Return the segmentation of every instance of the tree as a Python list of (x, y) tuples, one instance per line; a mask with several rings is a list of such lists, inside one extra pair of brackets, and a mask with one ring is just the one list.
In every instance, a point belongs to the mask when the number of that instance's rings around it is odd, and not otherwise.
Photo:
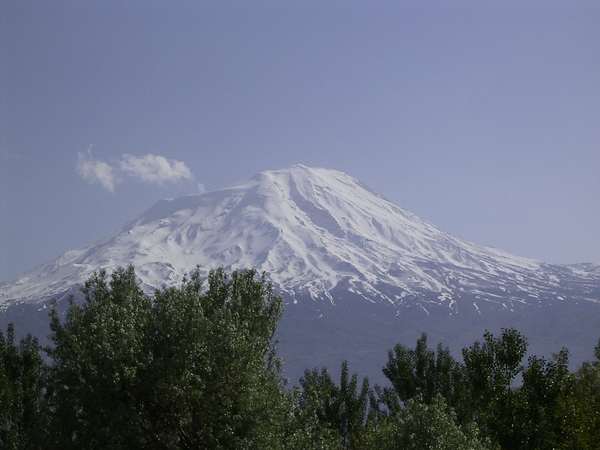
[(404, 449), (409, 450), (433, 449), (438, 450), (482, 450), (495, 448), (490, 441), (481, 438), (477, 429), (473, 423), (465, 425), (459, 424), (457, 416), (444, 400), (441, 394), (436, 394), (428, 404), (420, 394), (406, 401), (405, 408), (380, 423), (378, 427), (370, 431), (365, 438), (365, 449), (376, 448), (382, 450)]
[(131, 448), (145, 444), (143, 406), (148, 390), (142, 375), (152, 359), (148, 345), (148, 339), (151, 334), (151, 303), (137, 285), (133, 266), (113, 272), (109, 283), (105, 271), (98, 272), (89, 279), (82, 290), (85, 295), (85, 301), (82, 306), (72, 303), (66, 315), (65, 323), (61, 324), (55, 308), (51, 313), (51, 339), (54, 345), (47, 350), (53, 360), (52, 371), (53, 380), (51, 402), (53, 410), (52, 443), (58, 448), (99, 448), (104, 446)]
[(207, 290), (203, 294), (198, 270), (178, 288), (164, 289), (156, 292), (154, 310), (156, 325), (152, 340), (153, 361), (149, 368), (149, 377), (153, 378), (153, 423), (163, 423), (164, 431), (173, 430), (173, 438), (181, 448), (276, 448), (281, 445), (284, 428), (283, 419), (287, 411), (281, 410), (289, 406), (285, 395), (272, 339), (282, 312), (281, 298), (273, 295), (271, 287), (264, 276), (257, 280), (255, 271), (235, 271), (229, 278), (222, 268), (209, 273)]
[(255, 271), (235, 271), (230, 277), (221, 269), (211, 270), (205, 292), (197, 270), (178, 287), (157, 290), (153, 299), (144, 296), (136, 282), (134, 268), (116, 270), (109, 283), (101, 270), (85, 283), (85, 303), (81, 306), (71, 304), (63, 325), (54, 310), (51, 323), (53, 347), (49, 351), (53, 359), (52, 405), (54, 409), (53, 442), (57, 448), (122, 448), (205, 449), (284, 448), (285, 433), (293, 433), (285, 419), (290, 415), (291, 403), (284, 390), (272, 339), (282, 310), (281, 298), (275, 296), (264, 276), (258, 279)]
[(317, 418), (319, 426), (313, 432), (313, 440), (317, 441), (331, 435), (332, 430), (337, 434), (342, 449), (353, 449), (359, 446), (364, 430), (367, 417), (370, 390), (368, 377), (363, 379), (360, 391), (358, 389), (358, 374), (354, 373), (349, 377), (348, 361), (343, 361), (341, 367), (340, 383), (337, 387), (324, 366), (319, 373), (318, 369), (306, 370), (300, 381), (303, 390), (299, 400), (304, 410), (313, 413)]
[(573, 390), (574, 386), (573, 379), (568, 369), (568, 352), (565, 348), (555, 355), (549, 360), (532, 356), (528, 359), (528, 364), (523, 370), (523, 383), (518, 393), (522, 398), (524, 406), (524, 413), (522, 418), (516, 426), (525, 428), (525, 438), (521, 448), (532, 449), (581, 448), (581, 443), (576, 443), (577, 433), (574, 418)]
[[(423, 403), (430, 404), (437, 395), (441, 395), (450, 406), (462, 412), (464, 400), (464, 375), (460, 364), (452, 357), (448, 348), (443, 348), (440, 343), (435, 351), (427, 347), (427, 336), (424, 332), (418, 340), (414, 349), (398, 344), (388, 352), (388, 361), (382, 372), (390, 381), (395, 392), (401, 402), (405, 403), (418, 396)], [(391, 392), (382, 393), (382, 398), (386, 398), (387, 407), (394, 409), (393, 402), (390, 398)]]
[(14, 341), (14, 324), (9, 324), (7, 329), (6, 338), (0, 329), (0, 448), (7, 449), (39, 449), (43, 448), (46, 426), (47, 414), (45, 398), (46, 367), (40, 353), (41, 349), (36, 338), (29, 335), (19, 341), (18, 346)]
[(574, 373), (574, 400), (575, 404), (574, 408), (575, 419), (577, 426), (577, 440), (579, 448), (587, 450), (596, 449), (598, 445), (598, 436), (600, 436), (600, 338), (598, 344), (595, 348), (595, 360), (584, 362), (580, 368)]
[(521, 422), (522, 405), (519, 397), (512, 387), (515, 378), (522, 370), (521, 362), (527, 350), (527, 342), (524, 336), (513, 329), (501, 329), (501, 337), (495, 337), (490, 333), (486, 331), (483, 342), (475, 342), (471, 347), (463, 349), (463, 356), (466, 381), (469, 389), (469, 413), (479, 426), (500, 443), (503, 448), (514, 449), (521, 445), (524, 439), (522, 427), (518, 426)]

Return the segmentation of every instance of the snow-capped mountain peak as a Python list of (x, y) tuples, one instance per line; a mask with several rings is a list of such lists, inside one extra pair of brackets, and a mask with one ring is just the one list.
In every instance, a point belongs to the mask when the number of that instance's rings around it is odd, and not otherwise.
[(281, 170), (263, 171), (230, 187), (202, 194), (160, 201), (117, 231), (86, 247), (66, 253), (61, 257), (0, 286), (0, 301), (22, 300), (31, 301), (61, 294), (74, 285), (83, 283), (96, 269), (105, 268), (109, 271), (133, 263), (146, 291), (178, 282), (184, 273), (199, 265), (206, 270), (222, 265), (227, 269), (252, 268), (267, 272), (277, 289), (291, 298), (325, 299), (335, 303), (336, 292), (347, 291), (374, 301), (388, 302), (398, 307), (410, 301), (420, 302), (421, 306), (434, 303), (458, 309), (458, 300), (476, 292), (481, 293), (479, 301), (494, 303), (502, 290), (502, 305), (509, 301), (521, 302), (530, 295), (537, 300), (561, 290), (561, 277), (575, 278), (584, 284), (598, 267), (587, 270), (552, 265), (510, 255), (499, 250), (474, 244), (452, 236), (390, 202), (354, 178), (334, 170), (294, 165)]

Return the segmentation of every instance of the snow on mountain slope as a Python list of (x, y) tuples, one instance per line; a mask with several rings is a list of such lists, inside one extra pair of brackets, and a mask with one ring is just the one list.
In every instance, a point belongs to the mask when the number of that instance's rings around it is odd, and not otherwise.
[(461, 303), (478, 310), (483, 302), (507, 308), (519, 304), (570, 295), (589, 300), (600, 299), (600, 271), (596, 265), (559, 266), (514, 256), (499, 250), (474, 244), (452, 236), (390, 202), (352, 177), (337, 171), (294, 165), (279, 171), (264, 171), (231, 187), (207, 193), (160, 201), (137, 218), (126, 224), (119, 230), (88, 246), (72, 251), (13, 280), (0, 284), (0, 305), (18, 301), (34, 301), (62, 294), (74, 285), (81, 284), (95, 271), (103, 267), (109, 271), (133, 262), (145, 290), (150, 292), (156, 287), (174, 284), (197, 265), (206, 270), (220, 266), (227, 269), (252, 268), (267, 272), (277, 289), (291, 298), (305, 298), (335, 300), (335, 292), (344, 289), (375, 302), (388, 302), (398, 306), (411, 302), (446, 305), (452, 310), (458, 310)]

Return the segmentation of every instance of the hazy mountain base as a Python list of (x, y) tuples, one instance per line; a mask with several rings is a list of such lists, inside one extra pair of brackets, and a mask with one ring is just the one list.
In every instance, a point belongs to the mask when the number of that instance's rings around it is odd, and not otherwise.
[[(387, 359), (387, 353), (397, 342), (411, 347), (425, 331), (431, 346), (439, 344), (449, 348), (456, 358), (461, 359), (461, 349), (481, 339), (486, 330), (498, 335), (501, 328), (515, 328), (528, 338), (529, 354), (548, 358), (565, 347), (570, 351), (570, 369), (575, 370), (585, 361), (593, 360), (593, 349), (600, 335), (600, 304), (587, 301), (557, 301), (550, 305), (512, 304), (513, 310), (493, 304), (485, 305), (480, 298), (463, 296), (463, 305), (471, 300), (481, 305), (479, 311), (473, 307), (455, 312), (443, 304), (426, 303), (427, 311), (416, 302), (398, 307), (388, 304), (367, 301), (362, 296), (346, 292), (333, 292), (333, 302), (298, 296), (293, 299), (284, 295), (284, 315), (277, 325), (278, 355), (282, 358), (284, 375), (295, 385), (306, 369), (325, 366), (337, 377), (341, 361), (347, 360), (354, 371), (363, 376), (368, 376), (373, 383), (388, 384), (381, 371)], [(43, 346), (48, 344), (50, 300), (38, 303), (23, 302), (9, 306), (0, 313), (0, 329), (6, 329), (7, 323), (15, 323), (15, 334), (18, 339), (31, 332)], [(74, 292), (77, 303), (83, 299), (75, 288), (58, 297), (57, 310), (63, 313), (68, 307), (67, 295)]]
[(570, 369), (575, 370), (582, 362), (593, 358), (593, 350), (600, 334), (600, 305), (590, 302), (558, 302), (553, 305), (536, 306), (526, 305), (517, 310), (487, 308), (481, 315), (474, 309), (450, 313), (447, 306), (429, 305), (427, 312), (419, 306), (411, 305), (398, 310), (390, 305), (366, 302), (363, 297), (348, 294), (335, 300), (335, 305), (307, 299), (297, 299), (297, 304), (286, 300), (283, 318), (279, 323), (277, 336), (279, 340), (278, 353), (284, 362), (284, 375), (294, 383), (305, 369), (324, 365), (335, 372), (341, 360), (348, 360), (351, 367), (362, 376), (368, 376), (373, 383), (387, 384), (381, 370), (387, 359), (387, 352), (397, 343), (413, 346), (423, 331), (427, 333), (430, 345), (434, 346), (441, 342), (444, 347), (449, 347), (454, 356), (461, 360), (461, 349), (481, 339), (486, 330), (496, 334), (503, 328), (513, 327), (527, 337), (529, 344), (529, 354), (548, 357), (566, 347), (570, 353)]

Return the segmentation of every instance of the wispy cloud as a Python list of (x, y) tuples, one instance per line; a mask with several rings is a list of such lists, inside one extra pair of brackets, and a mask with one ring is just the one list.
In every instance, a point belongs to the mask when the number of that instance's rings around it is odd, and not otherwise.
[(185, 180), (193, 180), (194, 176), (184, 162), (168, 159), (162, 156), (150, 154), (138, 156), (123, 154), (121, 158), (111, 163), (96, 159), (92, 155), (92, 148), (91, 144), (86, 153), (78, 153), (75, 172), (90, 183), (96, 183), (113, 193), (116, 185), (128, 177), (138, 181), (161, 185), (167, 182), (177, 182)]
[(91, 153), (92, 147), (91, 144), (86, 153), (79, 152), (75, 169), (78, 174), (87, 181), (92, 184), (97, 183), (111, 192), (114, 192), (115, 186), (117, 180), (114, 168), (107, 163), (93, 158)]
[(149, 154), (139, 157), (127, 154), (122, 154), (122, 160), (119, 162), (121, 171), (125, 174), (142, 181), (152, 183), (162, 184), (165, 182), (177, 182), (183, 180), (193, 180), (194, 176), (184, 162), (173, 160), (169, 160), (162, 156)]

